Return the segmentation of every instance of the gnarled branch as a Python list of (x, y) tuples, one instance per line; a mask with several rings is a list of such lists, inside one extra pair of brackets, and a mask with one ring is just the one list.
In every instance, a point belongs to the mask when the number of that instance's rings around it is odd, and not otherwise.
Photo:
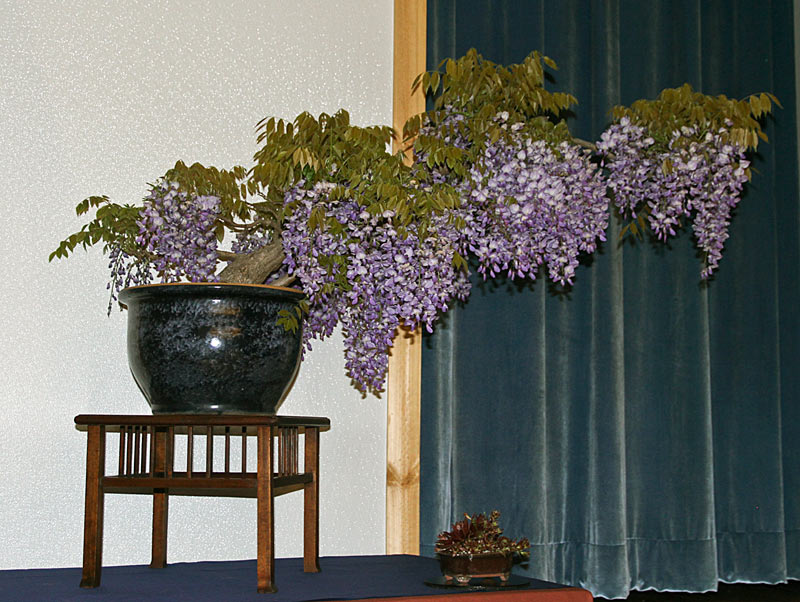
[(576, 137), (572, 137), (572, 141), (577, 145), (588, 149), (596, 153), (598, 150), (597, 146), (593, 143)]
[(263, 284), (267, 278), (281, 267), (284, 257), (281, 241), (278, 237), (275, 241), (247, 255), (239, 255), (223, 251), (218, 253), (221, 259), (231, 262), (219, 273), (219, 280), (223, 282), (249, 284)]
[(227, 262), (232, 262), (237, 260), (243, 257), (243, 255), (223, 250), (218, 250), (217, 254), (220, 260)]

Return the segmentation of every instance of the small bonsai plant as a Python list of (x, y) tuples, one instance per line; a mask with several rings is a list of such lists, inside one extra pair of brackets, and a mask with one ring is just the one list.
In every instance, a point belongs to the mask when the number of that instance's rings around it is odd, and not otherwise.
[[(423, 74), (416, 83), (435, 98), (434, 109), (411, 119), (404, 128), (405, 149), (393, 155), (386, 148), (395, 133), (387, 126), (356, 127), (345, 110), (316, 117), (304, 112), (291, 121), (269, 118), (257, 124), (259, 149), (251, 166), (226, 169), (179, 162), (151, 185), (141, 205), (117, 204), (105, 196), (92, 196), (77, 204), (79, 216), (94, 208), (96, 217), (57, 246), (49, 259), (65, 257), (78, 248), (102, 243), (111, 263), (111, 306), (120, 288), (149, 282), (204, 281), (290, 285), (302, 288), (308, 299), (299, 316), (288, 312), (280, 318), (288, 329), (302, 325), (305, 347), (343, 327), (346, 370), (360, 391), (381, 391), (397, 326), (432, 328), (438, 317), (458, 300), (465, 300), (470, 292), (468, 256), (484, 277), (535, 278), (541, 265), (555, 283), (572, 284), (581, 253), (592, 253), (605, 238), (611, 202), (631, 220), (625, 231), (640, 234), (648, 226), (663, 240), (690, 219), (706, 261), (700, 274), (706, 279), (718, 265), (731, 213), (750, 174), (746, 153), (765, 137), (760, 122), (777, 100), (769, 94), (754, 94), (742, 100), (706, 96), (685, 87), (665, 90), (657, 100), (644, 100), (613, 110), (613, 122), (595, 145), (572, 137), (562, 114), (577, 102), (573, 95), (545, 90), (545, 67), (556, 69), (554, 61), (535, 52), (519, 64), (506, 67), (485, 60), (473, 49), (457, 60), (445, 60), (438, 70)], [(414, 150), (415, 163), (407, 166), (404, 153)], [(230, 249), (219, 248), (228, 236)]]
[(488, 517), (484, 514), (471, 515), (465, 514), (463, 519), (452, 524), (449, 531), (443, 531), (438, 536), (435, 548), (435, 553), (453, 556), (465, 556), (469, 557), (492, 554), (498, 554), (506, 556), (516, 555), (521, 559), (526, 559), (529, 555), (528, 551), (530, 544), (527, 538), (513, 540), (503, 535), (498, 522), (500, 514), (498, 510), (493, 510)]
[(468, 585), (473, 578), (499, 578), (502, 585), (509, 580), (513, 563), (528, 559), (530, 543), (527, 538), (513, 540), (503, 535), (498, 523), (499, 513), (496, 509), (488, 515), (480, 514), (472, 516), (465, 514), (463, 519), (454, 523), (449, 530), (439, 533), (435, 547), (446, 583), (453, 582), (457, 585)]

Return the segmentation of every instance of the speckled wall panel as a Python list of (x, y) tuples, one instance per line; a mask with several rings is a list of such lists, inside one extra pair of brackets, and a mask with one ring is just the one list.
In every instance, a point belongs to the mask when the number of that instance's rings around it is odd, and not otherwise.
[[(2, 277), (1, 306), (3, 357), (0, 373), (0, 483), (0, 568), (77, 566), (81, 562), (85, 435), (76, 431), (71, 419), (78, 413), (148, 413), (148, 408), (128, 371), (125, 354), (125, 314), (114, 310), (107, 319), (106, 261), (96, 249), (49, 265), (46, 258), (60, 240), (81, 226), (73, 207), (86, 196), (104, 193), (117, 202), (138, 202), (151, 182), (179, 159), (224, 167), (248, 162), (255, 149), (254, 125), (267, 114), (291, 118), (304, 109), (316, 113), (348, 108), (356, 124), (391, 124), (392, 0), (252, 1), (133, 0), (128, 2), (15, 0), (0, 4), (0, 177)], [(381, 554), (384, 548), (385, 400), (359, 395), (344, 374), (341, 336), (336, 335), (309, 354), (281, 413), (330, 416), (333, 428), (321, 438), (321, 554)], [(251, 558), (255, 556), (255, 500), (174, 498), (170, 510), (169, 561)], [(149, 562), (151, 501), (146, 496), (106, 496), (105, 565)], [(276, 499), (277, 556), (302, 555), (302, 499), (297, 493)]]

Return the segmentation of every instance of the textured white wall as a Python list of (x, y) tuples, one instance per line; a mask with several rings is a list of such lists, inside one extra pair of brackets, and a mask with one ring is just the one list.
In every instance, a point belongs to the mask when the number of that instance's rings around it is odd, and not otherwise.
[[(346, 107), (357, 124), (391, 124), (392, 0), (247, 1), (137, 0), (110, 3), (103, 0), (14, 0), (0, 4), (0, 176), (2, 280), (0, 299), (3, 357), (0, 372), (0, 543), (0, 568), (79, 566), (81, 562), (85, 434), (76, 431), (72, 419), (78, 413), (148, 413), (148, 408), (128, 372), (125, 353), (125, 314), (115, 311), (107, 319), (106, 262), (96, 249), (49, 265), (46, 258), (57, 242), (82, 225), (72, 212), (77, 202), (92, 194), (106, 194), (118, 202), (138, 202), (152, 181), (179, 159), (223, 166), (249, 162), (256, 147), (252, 129), (263, 116), (293, 117), (303, 109), (315, 113)], [(382, 553), (384, 549), (385, 401), (358, 394), (344, 375), (341, 336), (309, 354), (282, 413), (330, 416), (333, 427), (321, 439), (321, 554), (326, 555)], [(173, 561), (255, 558), (255, 500), (176, 497), (170, 503), (169, 560)], [(149, 563), (150, 498), (109, 494), (106, 498), (104, 565)], [(296, 493), (276, 499), (277, 556), (302, 556), (302, 494)]]

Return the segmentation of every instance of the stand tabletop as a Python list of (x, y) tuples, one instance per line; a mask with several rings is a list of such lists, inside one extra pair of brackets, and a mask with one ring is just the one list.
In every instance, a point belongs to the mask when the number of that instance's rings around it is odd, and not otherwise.
[(190, 424), (194, 426), (268, 426), (291, 427), (311, 427), (326, 431), (330, 429), (330, 420), (326, 417), (282, 416), (274, 415), (231, 414), (171, 414), (149, 415), (122, 415), (82, 414), (76, 416), (74, 420), (76, 425), (81, 426), (95, 425), (118, 426), (136, 425), (141, 426), (176, 426)]

